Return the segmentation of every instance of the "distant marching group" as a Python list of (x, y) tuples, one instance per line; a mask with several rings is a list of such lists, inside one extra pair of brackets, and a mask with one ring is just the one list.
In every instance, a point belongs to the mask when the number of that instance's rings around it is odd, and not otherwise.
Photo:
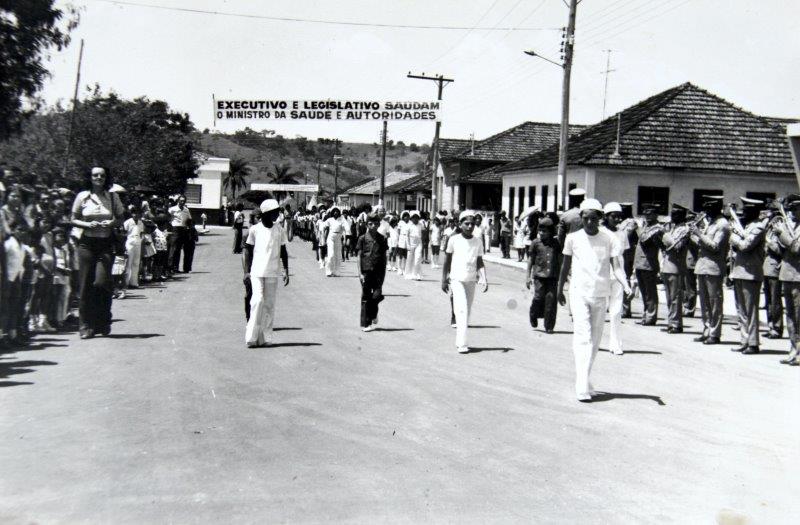
[[(629, 205), (611, 202), (604, 205), (579, 190), (571, 192), (581, 202), (563, 214), (543, 213), (532, 207), (514, 220), (499, 214), (503, 258), (512, 244), (528, 259), (526, 285), (534, 290), (528, 318), (534, 328), (543, 318), (545, 332), (553, 333), (558, 303), (565, 306), (567, 288), (573, 325), (573, 350), (576, 368), (576, 396), (581, 401), (590, 401), (597, 394), (588, 379), (601, 340), (607, 313), (610, 318), (610, 352), (623, 354), (620, 332), (621, 318), (631, 317), (632, 283), (639, 287), (643, 305), (642, 326), (654, 326), (657, 319), (659, 277), (665, 287), (668, 312), (666, 334), (682, 334), (684, 316), (692, 317), (699, 296), (703, 330), (695, 341), (709, 345), (721, 343), (723, 289), (728, 278), (734, 288), (741, 344), (732, 350), (751, 355), (759, 352), (759, 299), (763, 285), (767, 303), (768, 338), (782, 338), (784, 313), (790, 342), (790, 353), (781, 363), (798, 366), (800, 310), (800, 194), (769, 202), (743, 198), (740, 212), (733, 206), (724, 207), (721, 197), (705, 195), (700, 214), (674, 204), (668, 223), (660, 223), (658, 204), (643, 204), (641, 223), (631, 217)], [(468, 353), (467, 328), (476, 288), (489, 289), (483, 257), (492, 240), (491, 218), (478, 211), (439, 212), (432, 220), (427, 212), (409, 211), (388, 214), (381, 208), (346, 209), (322, 206), (295, 212), (282, 208), (273, 198), (263, 202), (243, 245), (245, 281), (249, 296), (245, 306), (249, 316), (246, 343), (253, 348), (270, 343), (278, 279), (288, 284), (287, 228), (311, 244), (321, 268), (329, 278), (339, 275), (342, 261), (354, 256), (361, 285), (361, 327), (366, 333), (376, 328), (386, 270), (413, 280), (422, 279), (422, 264), (430, 262), (432, 269), (442, 266), (441, 287), (450, 297), (452, 326), (456, 329), (456, 348), (459, 353)], [(253, 276), (257, 274), (265, 280), (256, 285)]]

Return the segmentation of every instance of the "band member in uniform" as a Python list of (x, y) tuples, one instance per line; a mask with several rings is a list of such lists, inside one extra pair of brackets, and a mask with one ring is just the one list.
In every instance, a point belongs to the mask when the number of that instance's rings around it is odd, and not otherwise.
[(678, 334), (683, 332), (683, 306), (684, 279), (686, 271), (686, 254), (689, 243), (689, 227), (685, 224), (686, 218), (686, 209), (678, 205), (673, 205), (671, 213), (672, 229), (664, 234), (663, 241), (664, 246), (661, 267), (662, 280), (665, 287), (668, 311), (667, 318), (667, 328), (661, 330), (671, 334)]
[(691, 241), (698, 246), (698, 257), (695, 270), (698, 280), (698, 287), (703, 325), (703, 334), (693, 340), (707, 344), (719, 344), (723, 318), (723, 281), (725, 277), (727, 255), (729, 250), (730, 230), (729, 222), (723, 217), (722, 212), (723, 207), (722, 198), (717, 196), (703, 196), (704, 200), (703, 207), (709, 223), (701, 230), (696, 223), (690, 223)]
[(783, 317), (782, 286), (779, 278), (779, 274), (784, 248), (779, 241), (777, 231), (772, 227), (773, 221), (780, 220), (780, 216), (777, 211), (778, 207), (777, 202), (773, 201), (764, 212), (764, 219), (769, 222), (765, 239), (765, 256), (763, 268), (764, 274), (764, 290), (767, 307), (767, 318), (768, 330), (764, 337), (771, 339), (777, 339), (783, 336)]
[(639, 240), (636, 246), (634, 266), (643, 304), (643, 314), (639, 325), (652, 326), (656, 324), (657, 318), (658, 303), (657, 276), (660, 268), (659, 261), (659, 250), (662, 244), (663, 228), (658, 222), (658, 210), (656, 204), (645, 204), (643, 212), (645, 217), (645, 223), (639, 233)]
[[(694, 317), (697, 303), (697, 277), (695, 273), (696, 262), (698, 255), (698, 247), (694, 242), (689, 242), (686, 251), (686, 269), (683, 281), (684, 288), (683, 293), (684, 297), (683, 312), (683, 316), (691, 318)], [(692, 220), (697, 219), (695, 214), (687, 215), (687, 219)]]
[(759, 220), (759, 206), (764, 205), (762, 201), (740, 197), (743, 205), (743, 225), (735, 215), (735, 210), (731, 209), (731, 216), (733, 224), (730, 241), (733, 254), (732, 268), (730, 276), (734, 284), (739, 326), (741, 333), (741, 345), (731, 350), (745, 354), (754, 354), (759, 352), (759, 304), (761, 284), (763, 277), (764, 251), (764, 241), (766, 233), (766, 224)]
[[(627, 235), (627, 244), (628, 248), (623, 251), (623, 264), (625, 272), (629, 285), (634, 274), (634, 263), (635, 247), (638, 242), (637, 224), (633, 217), (633, 203), (620, 203), (624, 219), (617, 229), (626, 231)], [(625, 294), (623, 302), (622, 318), (631, 318), (631, 296)]]
[(788, 336), (790, 340), (790, 352), (786, 359), (781, 360), (781, 364), (788, 364), (794, 366), (800, 366), (800, 355), (798, 354), (800, 339), (798, 332), (800, 328), (800, 230), (797, 226), (800, 215), (800, 195), (792, 195), (787, 198), (787, 205), (790, 215), (788, 224), (784, 221), (776, 223), (774, 228), (779, 237), (780, 242), (786, 247), (779, 274), (779, 278), (782, 284), (785, 302), (786, 325)]

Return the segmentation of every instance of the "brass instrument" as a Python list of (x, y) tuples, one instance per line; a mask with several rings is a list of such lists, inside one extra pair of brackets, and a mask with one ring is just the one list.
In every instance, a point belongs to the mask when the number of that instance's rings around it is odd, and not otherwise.
[(788, 215), (785, 209), (783, 199), (779, 199), (778, 201), (780, 217), (782, 218), (784, 223), (792, 230), (794, 230), (795, 226), (794, 222)]
[(729, 215), (731, 219), (733, 231), (744, 238), (745, 233), (745, 229), (740, 220), (736, 212), (736, 208), (735, 204), (729, 204)]

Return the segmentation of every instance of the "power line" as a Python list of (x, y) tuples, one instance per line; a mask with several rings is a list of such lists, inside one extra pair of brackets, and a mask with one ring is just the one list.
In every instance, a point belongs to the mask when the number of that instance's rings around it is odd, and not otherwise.
[[(611, 35), (607, 32), (603, 32), (599, 35), (596, 35), (591, 38), (595, 39), (589, 45), (589, 47), (602, 43), (604, 41), (617, 36), (636, 27), (641, 24), (663, 15), (687, 4), (693, 0), (683, 0), (685, 1), (673, 5), (665, 10), (656, 13), (651, 16), (645, 18), (637, 17), (628, 20), (616, 26), (613, 30), (620, 29)], [(625, 26), (636, 19), (636, 23), (631, 25)], [(646, 15), (652, 13), (644, 13)], [(618, 28), (623, 27), (623, 29)]]
[(166, 6), (153, 4), (143, 4), (118, 0), (94, 0), (96, 1), (110, 4), (191, 13), (265, 20), (285, 22), (307, 23), (331, 25), (400, 29), (450, 30), (506, 31), (553, 31), (561, 29), (554, 27), (481, 27), (459, 26), (429, 25), (397, 24), (376, 23), (336, 20), (312, 19), (293, 17), (281, 17), (217, 11)]

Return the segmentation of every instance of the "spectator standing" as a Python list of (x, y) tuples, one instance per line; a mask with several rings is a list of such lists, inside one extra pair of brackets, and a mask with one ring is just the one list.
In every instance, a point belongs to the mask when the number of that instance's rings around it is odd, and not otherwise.
[(185, 247), (189, 233), (188, 230), (188, 221), (192, 219), (190, 211), (186, 206), (186, 197), (182, 195), (177, 199), (177, 204), (168, 210), (171, 217), (171, 225), (175, 234), (175, 243), (173, 257), (171, 264), (172, 272), (179, 273), (179, 264), (182, 251), (185, 258)]

